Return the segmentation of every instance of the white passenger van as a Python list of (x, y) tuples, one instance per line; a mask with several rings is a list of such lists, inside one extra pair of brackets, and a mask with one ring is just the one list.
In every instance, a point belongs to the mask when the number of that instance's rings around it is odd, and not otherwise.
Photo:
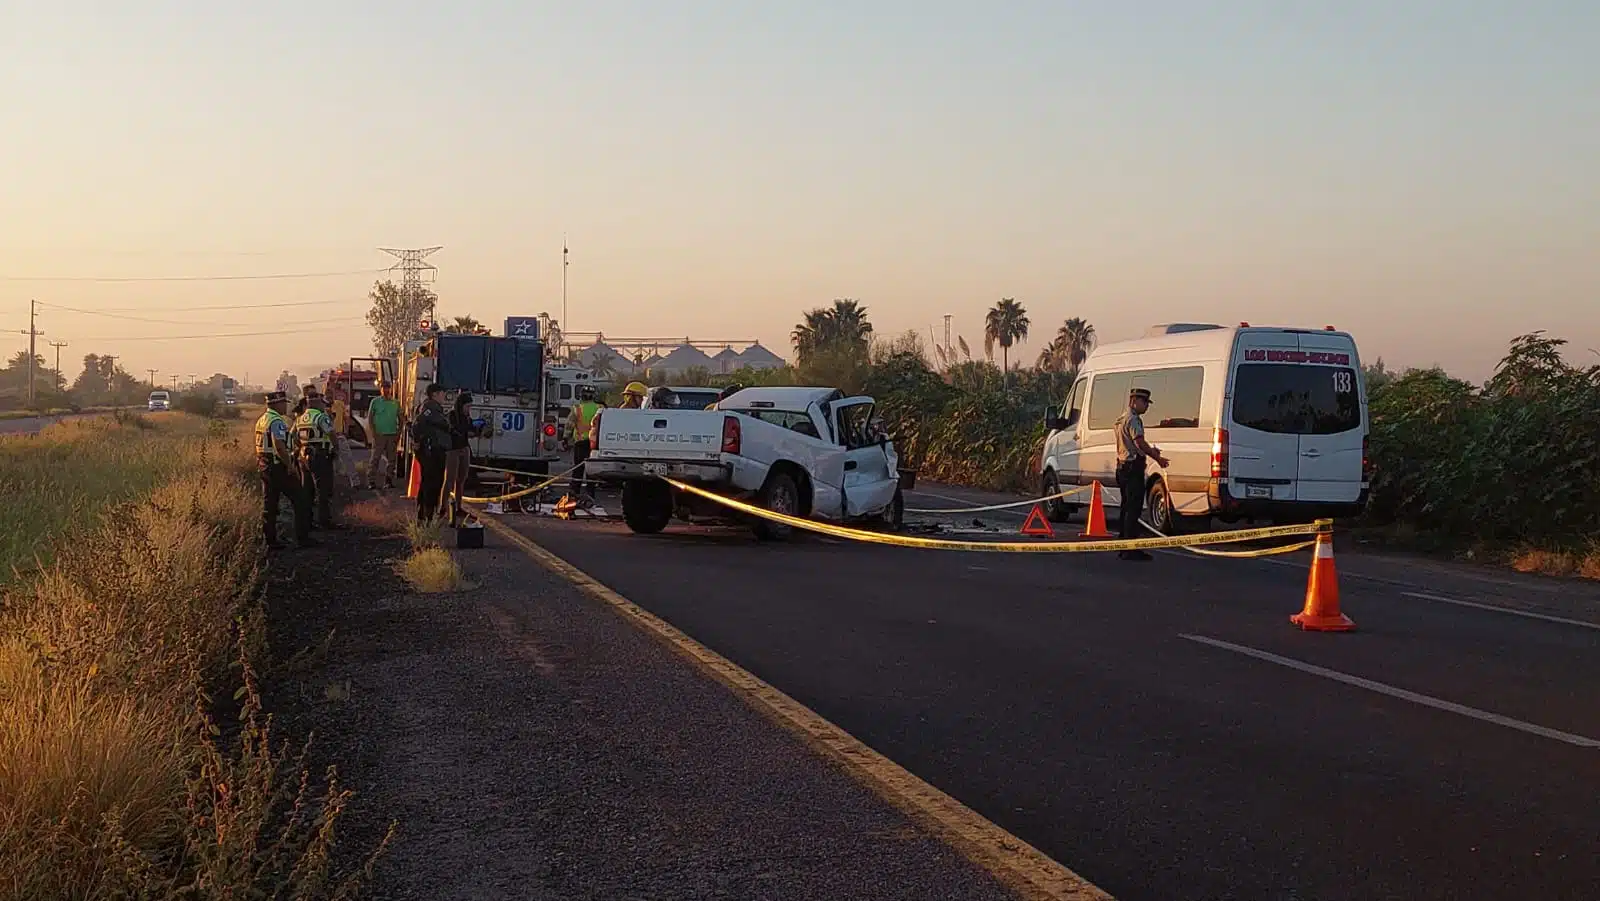
[[(1126, 408), (1132, 387), (1149, 388), (1153, 403), (1143, 418), (1148, 442), (1160, 448), (1171, 465), (1165, 470), (1148, 460), (1143, 518), (1163, 533), (1208, 528), (1213, 517), (1230, 524), (1243, 519), (1294, 522), (1359, 513), (1367, 502), (1367, 399), (1355, 342), (1349, 334), (1326, 327), (1320, 330), (1183, 323), (1154, 326), (1140, 339), (1104, 345), (1091, 352), (1061, 409), (1048, 412), (1041, 470), (1042, 496), (1099, 480), (1108, 506), (1122, 503), (1116, 484), (1115, 421)], [(1079, 503), (1048, 502), (1049, 517), (1062, 522)]]

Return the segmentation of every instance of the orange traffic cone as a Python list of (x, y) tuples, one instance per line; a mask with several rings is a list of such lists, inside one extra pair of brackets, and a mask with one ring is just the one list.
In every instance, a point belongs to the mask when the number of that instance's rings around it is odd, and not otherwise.
[(1355, 622), (1341, 612), (1331, 532), (1325, 528), (1317, 533), (1313, 561), (1309, 576), (1304, 608), (1301, 613), (1291, 616), (1290, 621), (1305, 631), (1350, 631), (1356, 628)]
[(1113, 537), (1107, 528), (1102, 496), (1102, 486), (1098, 480), (1092, 483), (1091, 502), (1087, 518), (1086, 530), (1079, 537), (1086, 538), (1108, 538)]
[(420, 492), (420, 484), (421, 476), (420, 463), (413, 455), (405, 496), (408, 500), (417, 498)]

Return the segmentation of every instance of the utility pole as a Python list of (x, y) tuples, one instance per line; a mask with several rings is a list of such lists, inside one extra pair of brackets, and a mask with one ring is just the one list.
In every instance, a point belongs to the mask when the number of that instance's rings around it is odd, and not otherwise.
[(951, 341), (951, 332), (953, 315), (949, 314), (943, 315), (944, 333), (944, 346), (947, 353), (949, 352)]
[(150, 389), (154, 390), (156, 387), (154, 379), (158, 370), (154, 369), (147, 369)]
[(567, 297), (567, 270), (569, 265), (567, 240), (565, 232), (563, 238), (562, 261), (563, 268), (562, 273), (562, 318), (560, 324), (561, 329), (565, 331), (570, 329), (570, 324), (568, 320)]
[(31, 299), (29, 328), (27, 333), (29, 337), (27, 399), (30, 408), (36, 405), (35, 365), (36, 351), (36, 337), (43, 335), (36, 329), (36, 315), (37, 301)]
[[(61, 348), (68, 346), (68, 342), (48, 342), (55, 350), (55, 378), (64, 384), (65, 380), (61, 370), (61, 365), (60, 356)], [(53, 388), (56, 383), (53, 380)]]

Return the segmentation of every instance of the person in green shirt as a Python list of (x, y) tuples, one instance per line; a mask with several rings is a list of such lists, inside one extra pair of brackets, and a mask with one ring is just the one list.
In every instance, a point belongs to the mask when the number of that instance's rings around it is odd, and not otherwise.
[(384, 488), (393, 488), (397, 446), (401, 428), (399, 403), (393, 399), (393, 386), (383, 382), (380, 386), (381, 395), (369, 401), (368, 416), (373, 432), (372, 449), (367, 472), (367, 488), (373, 491), (376, 487), (375, 474), (382, 471)]

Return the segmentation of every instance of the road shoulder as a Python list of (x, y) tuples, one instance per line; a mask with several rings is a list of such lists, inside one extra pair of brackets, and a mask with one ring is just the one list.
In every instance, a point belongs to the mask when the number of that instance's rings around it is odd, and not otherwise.
[(345, 532), (304, 558), (306, 566), (329, 566), (329, 595), (277, 598), (274, 646), (279, 659), (318, 648), (281, 672), (276, 689), (294, 731), (315, 731), (326, 758), (355, 761), (346, 779), (359, 794), (348, 814), (355, 846), (399, 819), (398, 837), (377, 871), (375, 895), (387, 898), (655, 898), (998, 899), (1012, 897), (1002, 886), (666, 648), (519, 551), (496, 546), (458, 554), (474, 589), (446, 595), (413, 594), (392, 574), (405, 542)]

